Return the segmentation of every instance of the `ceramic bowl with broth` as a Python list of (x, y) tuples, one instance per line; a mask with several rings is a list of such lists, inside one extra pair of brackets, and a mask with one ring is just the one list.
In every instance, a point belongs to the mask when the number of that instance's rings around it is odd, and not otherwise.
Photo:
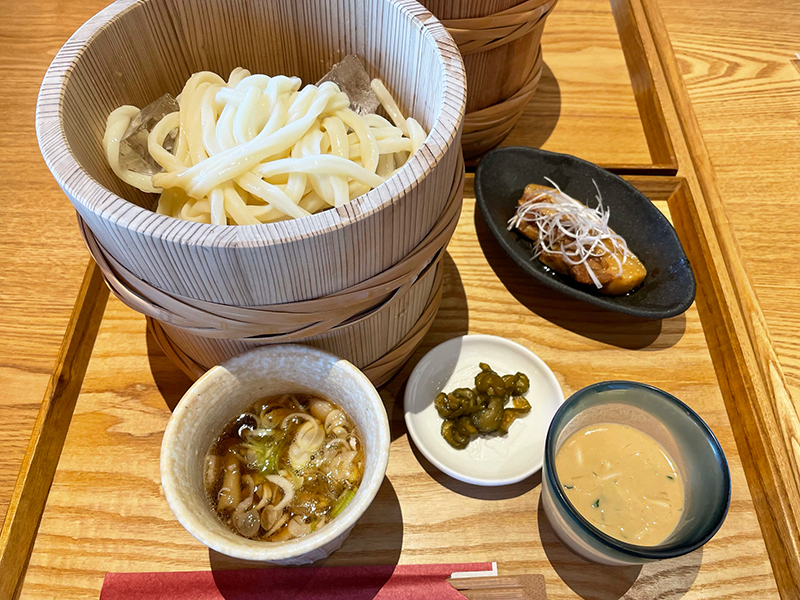
[[(388, 461), (390, 440), (388, 418), (381, 398), (367, 377), (350, 363), (318, 349), (296, 345), (285, 345), (260, 348), (234, 358), (208, 371), (186, 393), (171, 416), (163, 437), (160, 462), (161, 476), (167, 502), (178, 520), (195, 538), (213, 550), (236, 558), (290, 565), (305, 564), (324, 558), (341, 546), (357, 521), (370, 505), (382, 483)], [(336, 403), (354, 423), (360, 433), (365, 457), (363, 477), (354, 497), (344, 510), (323, 527), (303, 537), (282, 542), (272, 542), (249, 539), (236, 533), (220, 520), (211, 505), (204, 481), (206, 455), (229, 423), (260, 399), (284, 393), (304, 393), (321, 397)]]
[[(649, 385), (626, 381), (610, 381), (591, 385), (573, 394), (560, 408), (550, 425), (546, 441), (542, 488), (542, 503), (549, 522), (560, 539), (571, 549), (588, 560), (609, 565), (633, 565), (687, 554), (709, 541), (723, 523), (730, 505), (731, 481), (726, 458), (715, 436), (698, 415), (681, 401), (665, 392)], [(567, 495), (567, 473), (558, 473), (558, 452), (574, 434), (603, 424), (623, 425), (642, 432), (654, 440), (672, 461), (683, 485), (683, 503), (677, 525), (663, 540), (654, 545), (642, 545), (626, 542), (611, 536), (584, 517)]]

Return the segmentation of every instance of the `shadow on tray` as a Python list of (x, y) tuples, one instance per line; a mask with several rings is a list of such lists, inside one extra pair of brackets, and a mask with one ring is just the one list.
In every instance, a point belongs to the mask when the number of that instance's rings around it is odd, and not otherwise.
[(682, 338), (686, 326), (685, 314), (664, 321), (642, 319), (607, 310), (576, 300), (550, 289), (531, 278), (507, 256), (492, 234), (479, 211), (475, 210), (474, 222), (478, 240), (487, 261), (501, 282), (516, 299), (530, 310), (552, 323), (579, 335), (621, 348), (632, 349), (662, 350), (671, 347)]
[(546, 62), (544, 62), (542, 74), (535, 93), (526, 107), (517, 125), (501, 145), (506, 146), (514, 146), (519, 145), (539, 148), (547, 141), (554, 130), (560, 117), (561, 101), (560, 87), (554, 74)]
[(702, 548), (682, 557), (648, 563), (642, 566), (632, 566), (616, 567), (597, 564), (584, 560), (561, 543), (547, 520), (540, 497), (537, 517), (539, 538), (549, 562), (560, 578), (580, 597), (589, 600), (647, 600), (666, 597), (678, 599), (684, 596), (694, 583), (701, 565), (703, 552)]
[(148, 327), (146, 335), (148, 358), (153, 379), (169, 410), (173, 411), (180, 400), (193, 383), (163, 352)]
[(462, 496), (488, 501), (504, 500), (521, 496), (538, 487), (541, 482), (541, 470), (520, 482), (514, 484), (498, 486), (483, 486), (467, 483), (453, 478), (439, 470), (424, 457), (409, 436), (409, 444), (418, 463), (429, 476), (442, 486)]
[(424, 355), (435, 346), (448, 340), (468, 333), (469, 316), (466, 295), (457, 266), (449, 254), (445, 253), (442, 263), (444, 269), (443, 290), (441, 305), (430, 329), (411, 357), (397, 374), (378, 391), (384, 401), (390, 419), (391, 439), (394, 440), (407, 433), (404, 418), (403, 398), (406, 383), (415, 366)]
[[(561, 101), (560, 87), (554, 74), (548, 65), (544, 61), (541, 76), (535, 93), (525, 108), (519, 120), (506, 139), (500, 143), (500, 146), (525, 146), (539, 148), (545, 144), (554, 130), (560, 117)], [(472, 158), (467, 161), (467, 172), (474, 172), (480, 158)]]

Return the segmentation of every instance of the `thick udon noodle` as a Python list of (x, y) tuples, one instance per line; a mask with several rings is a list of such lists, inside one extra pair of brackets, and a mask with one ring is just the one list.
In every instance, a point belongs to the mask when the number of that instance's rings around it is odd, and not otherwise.
[[(189, 79), (178, 98), (180, 110), (164, 116), (148, 134), (148, 151), (164, 171), (151, 177), (120, 166), (120, 141), (139, 109), (126, 104), (109, 115), (103, 140), (109, 164), (119, 178), (144, 192), (160, 194), (156, 212), (185, 220), (208, 223), (248, 225), (302, 217), (353, 200), (386, 180), (418, 150), (428, 135), (418, 122), (404, 116), (382, 82), (376, 79), (370, 84), (392, 122), (376, 114), (360, 116), (351, 110), (349, 98), (332, 82), (302, 87), (300, 78), (254, 74), (237, 67), (226, 81), (213, 72), (198, 72)], [(176, 127), (178, 131), (173, 153), (164, 148), (164, 140)]]

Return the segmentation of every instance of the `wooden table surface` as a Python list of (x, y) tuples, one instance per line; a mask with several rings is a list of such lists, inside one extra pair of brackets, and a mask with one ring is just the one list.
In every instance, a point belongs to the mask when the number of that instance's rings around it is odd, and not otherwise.
[(790, 62), (800, 50), (800, 4), (794, 0), (777, 0), (736, 7), (723, 0), (705, 0), (701, 11), (693, 0), (661, 0), (659, 4), (688, 87), (689, 94), (716, 172), (716, 178), (750, 278), (755, 288), (795, 404), (800, 403), (800, 245), (794, 243), (782, 244), (781, 239), (794, 240), (800, 238), (800, 221), (794, 214), (800, 195), (795, 179), (800, 169), (800, 73)]
[[(709, 0), (702, 12), (688, 0), (660, 0), (659, 5), (683, 70), (731, 225), (735, 231), (792, 396), (797, 400), (800, 387), (800, 347), (797, 343), (798, 248), (772, 242), (775, 222), (797, 235), (800, 225), (789, 215), (797, 195), (791, 182), (800, 158), (791, 152), (800, 119), (800, 76), (788, 62), (800, 8), (790, 0), (781, 0), (746, 10)], [(0, 63), (8, 83), (0, 91), (0, 244), (5, 260), (0, 283), (0, 438), (8, 449), (0, 459), (0, 516), (4, 513), (85, 267), (87, 256), (77, 234), (73, 211), (40, 159), (33, 129), (34, 98), (47, 65), (69, 34), (107, 2), (94, 0), (76, 3), (37, 0), (5, 6), (0, 31)], [(610, 9), (603, 0), (561, 0), (544, 33), (546, 71), (527, 117), (510, 141), (575, 154), (603, 164), (648, 162), (649, 157)], [(186, 385), (144, 335), (143, 319), (112, 300), (98, 338), (98, 358), (93, 359), (74, 425), (91, 423), (150, 451), (165, 418), (163, 398), (172, 402)], [(731, 519), (718, 537), (730, 547), (716, 559), (665, 568), (693, 576), (692, 594), (755, 595), (774, 586), (759, 538), (753, 537), (752, 509), (741, 471), (734, 469), (736, 526)], [(478, 292), (484, 271), (474, 265), (490, 258), (471, 255), (468, 246), (453, 246), (444, 308), (426, 345), (456, 331), (490, 331), (497, 316)], [(93, 508), (114, 518), (100, 494), (94, 506), (70, 506), (70, 473), (84, 471), (80, 485), (93, 482), (84, 465), (62, 464), (50, 503), (63, 519), (45, 518), (46, 546), (35, 554), (27, 594), (53, 597), (53, 588), (39, 588), (42, 573), (61, 568), (48, 551), (71, 547), (75, 532), (66, 527), (71, 517)], [(548, 305), (544, 303), (522, 341), (560, 348), (555, 364), (566, 364), (569, 353), (607, 348), (626, 354), (607, 325), (576, 331)], [(526, 520), (511, 541), (523, 543), (538, 526), (545, 550), (533, 559), (537, 569), (548, 574), (548, 587), (562, 580), (575, 593), (586, 596), (597, 572), (580, 562), (553, 572), (553, 554), (564, 553), (537, 518), (538, 488), (508, 492), (526, 504)], [(711, 400), (721, 400), (696, 314), (690, 314), (677, 332), (668, 320), (658, 332), (636, 332), (656, 348), (673, 345), (691, 356), (691, 383), (707, 390)], [(402, 458), (381, 495), (387, 506), (403, 504), (397, 489), (417, 485), (423, 496), (451, 483), (427, 466), (424, 477), (404, 438), (394, 441)], [(639, 573), (617, 573), (601, 586), (601, 597), (653, 597), (656, 590), (678, 590), (690, 580), (667, 579), (666, 588), (640, 587), (659, 584), (666, 576), (649, 568)], [(399, 538), (406, 562), (462, 558), (430, 548), (418, 528), (439, 526), (439, 522), (403, 512)], [(384, 525), (385, 546), (362, 549), (388, 560), (397, 552), (398, 526), (395, 521)], [(713, 428), (720, 426), (728, 454), (737, 452), (718, 407), (698, 400)], [(97, 588), (97, 573), (79, 573), (66, 585), (70, 594)], [(562, 382), (567, 393), (600, 377), (604, 367)], [(493, 560), (493, 546), (474, 537), (467, 540), (475, 558)], [(491, 504), (501, 522), (515, 523), (511, 497)], [(469, 520), (482, 501), (456, 488)], [(514, 280), (493, 272), (511, 293), (508, 306), (528, 306), (513, 294)], [(675, 380), (663, 374), (647, 380), (670, 390)], [(188, 560), (221, 564), (224, 558), (193, 554)], [(136, 567), (136, 552), (117, 557), (118, 563)], [(157, 568), (177, 568), (188, 563), (169, 557)], [(735, 575), (742, 568), (756, 575), (753, 586)], [(105, 464), (96, 473), (97, 482), (120, 465)], [(142, 497), (140, 510), (149, 512), (153, 489)], [(137, 475), (154, 480), (151, 464)], [(72, 428), (68, 444), (74, 443), (81, 430)], [(122, 547), (109, 535), (108, 548)], [(92, 547), (83, 551), (103, 553), (104, 547)], [(523, 570), (520, 564), (509, 564), (509, 570)], [(365, 529), (380, 526), (367, 520)]]

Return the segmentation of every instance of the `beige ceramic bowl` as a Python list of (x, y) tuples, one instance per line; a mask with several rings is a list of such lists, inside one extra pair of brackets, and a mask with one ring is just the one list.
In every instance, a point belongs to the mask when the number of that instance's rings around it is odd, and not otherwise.
[[(373, 500), (383, 480), (388, 461), (390, 441), (388, 418), (381, 399), (371, 382), (352, 364), (320, 350), (298, 345), (285, 345), (260, 348), (234, 358), (208, 371), (184, 395), (170, 419), (163, 438), (160, 461), (162, 483), (167, 501), (179, 522), (199, 541), (218, 552), (241, 559), (293, 565), (310, 563), (325, 557), (340, 547), (357, 521)], [(343, 512), (319, 531), (299, 539), (277, 543), (249, 540), (230, 531), (217, 517), (209, 506), (203, 481), (205, 455), (225, 425), (251, 404), (264, 397), (285, 392), (314, 393), (336, 402), (351, 417), (362, 434), (366, 457), (365, 473), (356, 496)]]

